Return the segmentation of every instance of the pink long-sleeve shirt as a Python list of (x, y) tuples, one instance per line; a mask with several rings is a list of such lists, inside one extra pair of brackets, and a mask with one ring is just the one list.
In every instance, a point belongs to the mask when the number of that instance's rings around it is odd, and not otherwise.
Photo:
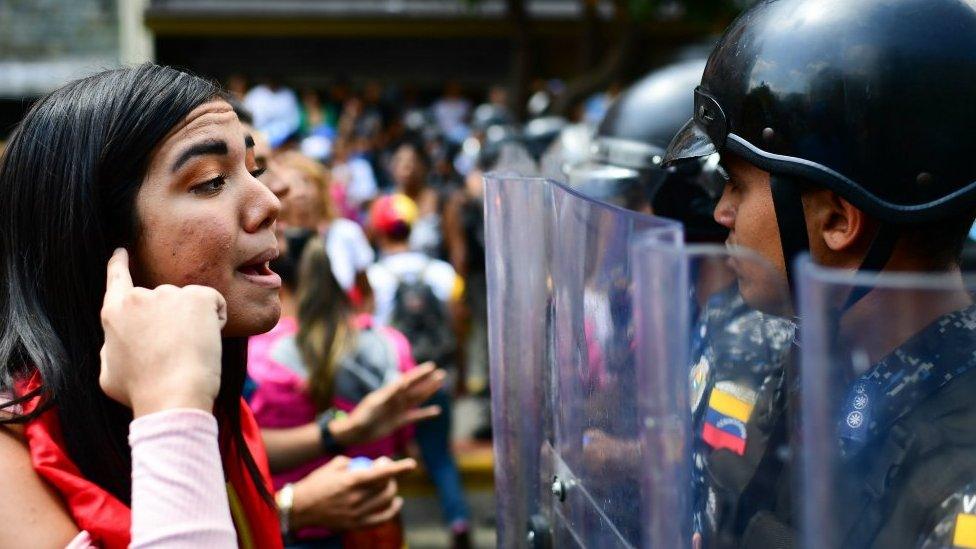
[[(130, 425), (129, 442), (132, 454), (131, 548), (201, 547), (228, 548), (237, 547), (237, 538), (230, 511), (218, 443), (218, 426), (214, 415), (201, 410), (185, 409), (159, 411), (136, 419)], [(67, 545), (68, 549), (87, 549), (93, 547), (89, 534), (83, 530)]]

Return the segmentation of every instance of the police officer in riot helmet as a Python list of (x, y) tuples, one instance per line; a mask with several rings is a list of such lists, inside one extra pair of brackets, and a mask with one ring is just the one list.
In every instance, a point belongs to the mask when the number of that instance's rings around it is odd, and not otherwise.
[(666, 169), (662, 164), (667, 147), (674, 135), (691, 116), (693, 104), (691, 92), (700, 81), (705, 64), (705, 58), (694, 58), (669, 65), (652, 72), (626, 90), (611, 106), (598, 127), (591, 149), (589, 161), (570, 169), (568, 175), (570, 185), (588, 195), (626, 208), (680, 220), (685, 224), (687, 237), (692, 240), (724, 240), (726, 231), (714, 222), (711, 213), (724, 182), (718, 163), (717, 155)]
[[(760, 0), (731, 25), (713, 52), (694, 96), (694, 116), (670, 144), (664, 164), (673, 166), (719, 153), (729, 178), (714, 215), (730, 231), (729, 242), (759, 251), (789, 281), (788, 267), (799, 253), (809, 252), (816, 264), (853, 270), (959, 273), (959, 255), (976, 211), (976, 156), (972, 151), (976, 107), (976, 3), (964, 0)], [(894, 350), (868, 366), (867, 374), (902, 379), (894, 388), (878, 395), (873, 422), (855, 445), (838, 433), (838, 445), (852, 470), (841, 527), (843, 544), (850, 547), (952, 547), (953, 524), (976, 499), (976, 313), (968, 294), (939, 310), (934, 323), (918, 326), (915, 334), (900, 334)], [(789, 452), (782, 451), (786, 439), (785, 414), (792, 386), (764, 387), (767, 407), (749, 418), (750, 435), (741, 456), (715, 450), (708, 458), (713, 491), (707, 503), (711, 530), (698, 533), (706, 546), (787, 547), (795, 544), (798, 510), (791, 509)], [(849, 319), (871, 314), (871, 290), (853, 291), (838, 307), (840, 339)], [(764, 286), (740, 279), (740, 291), (750, 304), (763, 304)]]

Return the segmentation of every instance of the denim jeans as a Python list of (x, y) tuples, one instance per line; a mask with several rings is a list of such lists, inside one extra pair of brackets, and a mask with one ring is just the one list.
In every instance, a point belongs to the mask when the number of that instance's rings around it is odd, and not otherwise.
[(439, 405), (442, 413), (434, 418), (417, 423), (415, 431), (417, 442), (426, 468), (436, 487), (444, 518), (448, 525), (453, 525), (459, 521), (469, 521), (469, 511), (464, 496), (459, 471), (451, 450), (451, 398), (444, 389), (440, 389), (425, 405)]

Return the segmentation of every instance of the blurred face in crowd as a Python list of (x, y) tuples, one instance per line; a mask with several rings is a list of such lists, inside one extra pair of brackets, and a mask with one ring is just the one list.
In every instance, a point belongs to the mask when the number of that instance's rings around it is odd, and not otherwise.
[(320, 222), (322, 218), (321, 207), (321, 198), (316, 185), (307, 178), (301, 176), (296, 173), (297, 177), (292, 180), (291, 191), (287, 199), (283, 200), (283, 207), (287, 214), (291, 226), (314, 229)]
[(266, 332), (276, 324), (280, 313), (278, 294), (281, 279), (268, 268), (268, 262), (278, 254), (274, 228), (280, 205), (274, 194), (256, 178), (262, 174), (255, 157), (252, 136), (246, 134), (229, 104), (213, 100), (193, 110), (161, 143), (150, 160), (146, 177), (136, 197), (136, 209), (139, 227), (134, 266), (141, 285), (152, 287), (164, 284), (209, 286), (218, 290), (226, 299), (229, 316), (223, 335), (234, 337)]
[(287, 196), (282, 201), (282, 216), (290, 226), (316, 230), (326, 219), (326, 211), (328, 197), (324, 195), (323, 183), (316, 180), (302, 169), (302, 164), (316, 162), (303, 156), (297, 152), (287, 152), (279, 158), (283, 176), (289, 181), (290, 190)]
[(392, 175), (397, 187), (408, 194), (414, 193), (420, 190), (425, 184), (427, 175), (425, 166), (414, 148), (408, 145), (401, 145), (397, 150), (392, 159), (391, 164), (391, 169)]
[(371, 81), (366, 84), (363, 94), (365, 101), (370, 104), (375, 104), (379, 103), (382, 97), (382, 86), (379, 82)]
[(305, 88), (302, 92), (302, 102), (306, 107), (319, 105), (320, 99), (316, 90), (309, 88)]
[(508, 100), (508, 94), (506, 88), (499, 86), (493, 86), (489, 91), (488, 98), (488, 102), (495, 105), (503, 106), (507, 106)]
[(458, 82), (454, 81), (449, 81), (445, 86), (444, 92), (444, 96), (451, 98), (460, 98), (463, 92), (461, 86)]
[(227, 90), (239, 100), (242, 100), (247, 91), (248, 87), (246, 78), (242, 75), (236, 74), (228, 78), (226, 86)]

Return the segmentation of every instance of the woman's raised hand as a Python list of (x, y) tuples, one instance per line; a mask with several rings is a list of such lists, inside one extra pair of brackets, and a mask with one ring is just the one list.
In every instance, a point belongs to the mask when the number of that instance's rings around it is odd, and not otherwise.
[(100, 386), (109, 397), (133, 409), (135, 417), (170, 408), (197, 408), (210, 412), (220, 387), (221, 373), (221, 331), (226, 321), (226, 303), (220, 293), (210, 287), (196, 286), (179, 287), (164, 285), (151, 290), (134, 286), (129, 269), (128, 252), (118, 248), (108, 262), (106, 292), (100, 316), (106, 339), (101, 350)]
[(346, 446), (373, 441), (388, 435), (400, 427), (437, 416), (441, 411), (438, 405), (417, 408), (432, 396), (443, 384), (445, 372), (436, 368), (433, 363), (428, 362), (407, 372), (396, 381), (372, 392), (362, 399), (346, 418), (334, 420), (347, 425), (337, 425), (334, 431), (337, 441)]

